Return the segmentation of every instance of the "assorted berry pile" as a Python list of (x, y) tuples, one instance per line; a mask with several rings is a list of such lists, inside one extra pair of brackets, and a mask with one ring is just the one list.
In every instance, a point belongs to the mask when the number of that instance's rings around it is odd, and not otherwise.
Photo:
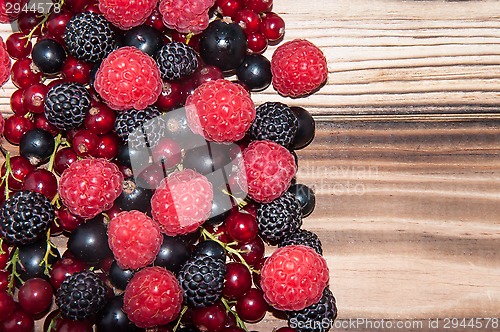
[[(17, 88), (10, 97), (11, 116), (0, 117), (1, 151), (4, 157), (0, 178), (0, 332), (62, 331), (185, 331), (233, 332), (254, 330), (251, 325), (271, 316), (285, 320), (274, 331), (322, 332), (330, 330), (337, 315), (336, 301), (329, 284), (329, 271), (318, 235), (303, 228), (303, 219), (311, 214), (316, 203), (312, 189), (295, 181), (299, 162), (294, 151), (306, 147), (314, 138), (316, 124), (307, 110), (274, 101), (255, 106), (250, 94), (272, 87), (284, 97), (304, 97), (319, 89), (327, 79), (328, 69), (322, 50), (304, 39), (284, 42), (285, 22), (272, 10), (273, 0), (67, 0), (54, 4), (47, 13), (34, 12), (25, 1), (7, 1), (0, 6), (1, 23), (15, 22), (16, 30), (5, 41), (0, 38), (0, 84), (10, 81)], [(278, 45), (270, 61), (262, 54), (269, 45)]]

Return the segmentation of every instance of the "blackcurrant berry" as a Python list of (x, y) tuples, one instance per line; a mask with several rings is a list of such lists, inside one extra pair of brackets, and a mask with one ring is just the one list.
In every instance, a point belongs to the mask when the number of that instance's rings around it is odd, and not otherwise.
[(238, 68), (236, 73), (239, 80), (246, 84), (250, 89), (252, 91), (258, 91), (262, 90), (266, 88), (270, 85), (272, 79), (271, 66), (270, 62), (267, 58), (262, 55), (258, 54), (254, 54), (246, 56), (243, 62)]
[(30, 160), (33, 165), (38, 165), (47, 161), (51, 155), (54, 149), (55, 145), (54, 137), (49, 132), (38, 128), (30, 130), (23, 135), (20, 141), (20, 154)]
[(247, 41), (246, 36), (242, 28), (237, 23), (227, 23), (220, 20), (211, 22), (208, 28), (201, 33), (199, 45), (200, 54), (204, 62), (208, 64), (217, 66), (222, 70), (226, 72), (234, 70), (238, 68), (245, 58), (247, 47)]
[(46, 263), (44, 260), (46, 256), (48, 246), (45, 238), (28, 246), (19, 246), (19, 259), (17, 263), (16, 272), (18, 272), (21, 280), (25, 281), (29, 279), (37, 277), (45, 280), (49, 280), (49, 276), (44, 273), (47, 266), (46, 264), (53, 266), (60, 258), (59, 251), (55, 248), (50, 249), (53, 255), (49, 254), (47, 257)]
[(205, 240), (196, 245), (195, 250), (194, 248), (193, 254), (196, 255), (200, 254), (210, 256), (224, 260), (226, 256), (224, 248), (218, 243), (212, 240)]
[(128, 30), (125, 34), (123, 38), (123, 46), (133, 46), (146, 53), (151, 56), (155, 55), (160, 49), (163, 45), (163, 36), (161, 32), (155, 28), (151, 26), (147, 25), (141, 25)]
[(123, 182), (123, 190), (119, 197), (115, 200), (115, 204), (122, 210), (125, 211), (138, 210), (147, 214), (151, 216), (151, 206), (150, 202), (153, 194), (153, 190), (149, 189), (143, 188), (137, 185), (134, 178), (130, 177), (131, 178), (126, 178)]
[(305, 147), (311, 143), (314, 138), (315, 134), (315, 122), (313, 117), (308, 111), (301, 107), (293, 106), (291, 109), (298, 121), (298, 126), (296, 134), (291, 144), (290, 148), (297, 150)]
[(110, 299), (102, 310), (97, 318), (96, 327), (96, 331), (99, 332), (117, 331), (124, 332), (132, 332), (140, 330), (128, 319), (126, 314), (122, 311), (123, 303), (123, 295), (119, 295)]
[(189, 246), (186, 242), (181, 239), (177, 237), (164, 236), (163, 242), (160, 248), (160, 250), (154, 262), (154, 266), (162, 266), (175, 273), (178, 273), (184, 264), (190, 257), (191, 251)]
[(302, 209), (302, 216), (305, 217), (309, 216), (313, 211), (315, 207), (315, 195), (312, 189), (307, 186), (303, 184), (294, 184), (287, 190), (295, 195), (296, 199), (300, 202)]
[(77, 259), (89, 264), (94, 265), (111, 255), (111, 251), (108, 244), (107, 230), (105, 225), (102, 220), (104, 218), (100, 215), (79, 225), (71, 234), (67, 243), (67, 247), (70, 251)]
[(134, 275), (134, 271), (130, 270), (124, 270), (120, 268), (116, 262), (117, 261), (113, 261), (110, 268), (109, 274), (109, 278), (112, 284), (117, 288), (121, 290), (125, 290), (126, 286), (133, 276)]
[(40, 71), (46, 74), (54, 74), (59, 72), (63, 67), (64, 63), (66, 59), (66, 54), (64, 48), (57, 41), (50, 39), (44, 39), (37, 42), (34, 46), (32, 50), (32, 56), (33, 62)]

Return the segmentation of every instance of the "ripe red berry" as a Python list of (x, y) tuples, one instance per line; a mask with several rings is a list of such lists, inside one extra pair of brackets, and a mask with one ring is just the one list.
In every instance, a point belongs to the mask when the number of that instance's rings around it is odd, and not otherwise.
[(162, 84), (162, 90), (158, 98), (158, 99), (154, 105), (158, 107), (162, 111), (166, 112), (178, 107), (183, 99), (182, 92), (182, 84), (178, 81), (164, 81)]
[(273, 0), (244, 0), (246, 7), (258, 13), (266, 12), (270, 10), (271, 10), (273, 4)]
[(237, 300), (235, 308), (238, 315), (243, 321), (254, 323), (260, 321), (265, 315), (268, 309), (268, 304), (264, 298), (262, 290), (251, 288), (244, 296)]
[(247, 293), (250, 289), (252, 285), (252, 278), (250, 272), (246, 266), (240, 263), (232, 262), (226, 265), (226, 273), (223, 291), (222, 292), (223, 296), (228, 299), (237, 299), (241, 297)]
[(16, 87), (21, 88), (26, 88), (36, 83), (40, 82), (42, 75), (42, 73), (33, 69), (33, 65), (32, 60), (28, 58), (23, 58), (25, 59), (20, 59), (15, 62), (12, 66), (11, 73), (11, 78), (12, 82)]
[(5, 120), (4, 127), (4, 131), (3, 133), (5, 138), (11, 143), (15, 145), (19, 145), (21, 139), (24, 134), (30, 130), (35, 128), (34, 122), (28, 118), (17, 114), (14, 114)]
[(235, 22), (239, 24), (247, 35), (260, 31), (261, 19), (257, 12), (250, 9), (242, 9), (236, 14), (235, 18)]
[(1, 322), (7, 318), (8, 318), (10, 314), (14, 311), (15, 307), (14, 301), (11, 295), (10, 295), (5, 291), (0, 291), (0, 322)]
[(273, 42), (280, 40), (284, 36), (285, 32), (285, 22), (280, 16), (273, 12), (269, 12), (262, 16), (261, 29), (262, 34), (270, 41)]
[(0, 330), (4, 332), (32, 332), (34, 329), (34, 320), (32, 316), (25, 311), (20, 308), (16, 308), (4, 321), (0, 323)]
[(77, 59), (71, 56), (68, 56), (63, 66), (62, 73), (64, 76), (64, 80), (67, 82), (76, 82), (82, 84), (87, 84), (89, 80), (92, 67), (92, 64)]
[(264, 256), (265, 250), (265, 246), (263, 240), (257, 235), (252, 241), (242, 244), (237, 248), (241, 251), (241, 255), (246, 262), (250, 265), (253, 266), (260, 262)]
[(49, 308), (52, 302), (53, 295), (53, 291), (50, 283), (44, 279), (38, 278), (33, 278), (28, 280), (20, 287), (18, 295), (18, 300), (21, 307), (27, 312), (33, 315), (39, 314), (43, 312)]
[(268, 45), (268, 41), (266, 37), (261, 33), (260, 32), (256, 32), (247, 36), (248, 48), (252, 53), (261, 54), (267, 49)]
[(25, 109), (29, 112), (36, 113), (44, 113), (44, 101), (46, 96), (49, 89), (47, 86), (41, 83), (37, 83), (32, 85), (31, 85), (24, 90), (23, 99), (23, 105)]
[(242, 0), (216, 0), (216, 3), (219, 8), (219, 10), (223, 16), (227, 16), (232, 18), (234, 19), (238, 11), (243, 8), (244, 5)]
[(116, 117), (116, 113), (105, 104), (96, 102), (92, 106), (88, 113), (87, 113), (85, 117), (84, 122), (85, 127), (95, 133), (100, 135), (105, 134), (113, 130), (115, 122)]
[(143, 24), (151, 14), (159, 1), (153, 0), (99, 0), (99, 9), (106, 19), (122, 30), (127, 30), (133, 27)]
[(50, 201), (54, 198), (57, 193), (57, 179), (53, 173), (45, 169), (32, 169), (25, 177), (23, 183), (23, 190), (27, 190), (40, 193), (47, 197)]
[(11, 34), (7, 39), (5, 43), (6, 45), (7, 51), (12, 58), (17, 60), (18, 59), (26, 58), (30, 55), (32, 47), (32, 42), (26, 39), (24, 34), (20, 32)]
[[(14, 190), (22, 190), (23, 182), (28, 173), (35, 169), (28, 159), (22, 156), (15, 156), (10, 158), (11, 173), (8, 178), (9, 189)], [(1, 175), (4, 176), (7, 170), (5, 161), (1, 169)]]
[(89, 130), (80, 130), (75, 133), (72, 142), (73, 148), (78, 156), (82, 157), (89, 156), (96, 156), (99, 146), (100, 139), (96, 134)]
[(5, 241), (3, 241), (0, 247), (0, 252), (4, 252), (0, 254), (0, 270), (1, 270), (5, 269), (9, 260), (9, 248)]
[(77, 272), (81, 272), (87, 268), (87, 265), (73, 257), (64, 257), (57, 261), (54, 265), (50, 273), (50, 282), (53, 288), (57, 290), (61, 284), (67, 277), (72, 275)]
[(247, 213), (238, 212), (233, 210), (225, 222), (228, 233), (233, 239), (241, 243), (246, 243), (252, 241), (257, 235), (259, 230), (258, 225), (255, 218), (251, 215)]
[(110, 160), (114, 158), (118, 154), (120, 142), (118, 137), (116, 133), (111, 132), (106, 134), (99, 136), (99, 141), (97, 151), (94, 156), (98, 158), (104, 158)]
[(9, 284), (9, 280), (10, 272), (2, 269), (1, 271), (0, 269), (0, 292), (7, 291)]
[(193, 310), (192, 315), (192, 320), (195, 326), (201, 331), (219, 331), (224, 328), (226, 320), (226, 311), (221, 303), (217, 303), (210, 306), (204, 308), (200, 308)]
[(54, 136), (56, 136), (61, 130), (54, 125), (49, 122), (46, 117), (44, 113), (39, 113), (34, 115), (33, 120), (36, 128), (42, 129), (48, 132)]
[(68, 148), (64, 148), (57, 151), (55, 156), (54, 169), (58, 175), (61, 175), (63, 171), (67, 168), (74, 162), (79, 159), (75, 151), (70, 147), (66, 147)]
[(175, 140), (168, 138), (163, 138), (153, 149), (153, 161), (160, 164), (164, 169), (170, 169), (176, 166), (180, 163), (182, 158), (181, 149), (179, 145)]
[(28, 110), (24, 108), (23, 102), (24, 94), (24, 89), (16, 89), (12, 94), (10, 98), (10, 106), (13, 112), (18, 115), (22, 116), (28, 113)]

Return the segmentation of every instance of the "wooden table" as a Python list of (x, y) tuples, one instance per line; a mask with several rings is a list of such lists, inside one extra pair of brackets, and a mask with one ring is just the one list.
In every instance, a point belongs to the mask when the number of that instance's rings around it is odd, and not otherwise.
[[(316, 94), (304, 99), (281, 98), (271, 89), (253, 96), (255, 102), (278, 101), (305, 107), (316, 116), (317, 134), (314, 143), (298, 153), (300, 157), (299, 181), (313, 187), (317, 195), (317, 210), (304, 221), (304, 228), (319, 233), (331, 271), (331, 287), (338, 300), (339, 318), (416, 319), (455, 317), (500, 317), (500, 307), (500, 39), (500, 1), (470, 1), (322, 0), (276, 0), (275, 9), (287, 22), (286, 40), (305, 37), (322, 48), (329, 62), (329, 82)], [(14, 87), (8, 83), (1, 92), (0, 106), (5, 114), (9, 113), (8, 98)], [(270, 316), (258, 325), (260, 331), (269, 331), (276, 324)]]

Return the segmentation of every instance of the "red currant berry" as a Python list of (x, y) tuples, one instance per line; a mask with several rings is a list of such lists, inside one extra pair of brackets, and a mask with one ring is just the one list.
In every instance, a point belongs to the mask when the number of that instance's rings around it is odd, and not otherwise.
[(270, 10), (271, 10), (273, 4), (273, 0), (245, 0), (245, 3), (246, 7), (258, 13), (266, 12)]
[(216, 3), (219, 8), (220, 13), (224, 16), (226, 16), (230, 17), (234, 19), (235, 16), (238, 11), (243, 8), (243, 4), (242, 0), (217, 0)]
[(182, 93), (182, 84), (178, 81), (164, 81), (163, 84), (162, 91), (158, 99), (155, 104), (160, 110), (164, 112), (169, 111), (179, 106), (183, 100)]
[(200, 35), (190, 35), (186, 33), (181, 33), (177, 31), (174, 30), (171, 35), (173, 41), (184, 43), (192, 48), (197, 51), (199, 50), (199, 43)]
[(251, 289), (252, 283), (252, 279), (251, 274), (247, 267), (240, 263), (235, 262), (231, 262), (226, 265), (226, 274), (225, 278), (224, 287), (222, 293), (224, 297), (231, 300), (240, 298), (244, 295)]
[(0, 293), (4, 291), (7, 291), (8, 288), (10, 272), (6, 270), (0, 270)]
[(0, 322), (6, 319), (13, 312), (15, 308), (15, 304), (13, 299), (11, 295), (10, 295), (5, 291), (1, 291), (0, 294)]
[(159, 12), (157, 8), (155, 8), (151, 14), (146, 20), (144, 24), (151, 26), (155, 28), (160, 31), (164, 31), (165, 30), (165, 26), (163, 24), (162, 20), (162, 16)]
[(215, 66), (209, 65), (204, 65), (206, 66), (201, 66), (197, 69), (193, 75), (194, 80), (195, 78), (196, 85), (200, 85), (204, 83), (209, 81), (213, 81), (224, 78), (223, 71), (222, 73), (221, 69)]
[(37, 113), (39, 114), (35, 114), (33, 120), (34, 120), (35, 128), (43, 129), (43, 130), (47, 131), (54, 136), (56, 136), (60, 131), (61, 130), (54, 125), (49, 122), (48, 121), (44, 113)]
[(57, 179), (53, 173), (45, 169), (34, 169), (28, 173), (24, 179), (22, 189), (37, 192), (42, 194), (46, 196), (50, 201), (54, 198), (57, 193)]
[(22, 309), (16, 309), (7, 319), (0, 324), (0, 330), (4, 332), (32, 332), (34, 329), (34, 321), (33, 317)]
[(33, 315), (39, 314), (43, 312), (49, 308), (52, 302), (53, 295), (53, 291), (51, 286), (49, 282), (43, 279), (39, 278), (33, 278), (28, 280), (20, 287), (18, 295), (18, 300), (21, 307), (27, 312)]
[(261, 30), (262, 34), (270, 41), (274, 42), (280, 40), (284, 36), (285, 32), (285, 23), (283, 19), (275, 13), (271, 12), (266, 14), (262, 16)]
[(257, 236), (258, 232), (258, 225), (254, 217), (249, 214), (236, 211), (232, 211), (228, 218), (226, 219), (225, 223), (227, 230), (228, 234), (235, 240), (241, 243), (246, 243), (251, 241)]
[(53, 267), (50, 273), (50, 282), (53, 288), (57, 290), (65, 278), (74, 274), (74, 273), (82, 271), (86, 269), (86, 265), (82, 262), (73, 257), (64, 257), (56, 262)]
[(11, 79), (13, 84), (17, 87), (22, 88), (26, 88), (36, 83), (40, 82), (42, 75), (42, 73), (34, 69), (33, 66), (32, 60), (28, 58), (24, 58), (26, 59), (22, 59), (15, 61), (11, 69)]
[(261, 33), (260, 32), (256, 32), (247, 36), (248, 48), (252, 53), (261, 54), (266, 50), (268, 45), (268, 41), (266, 37)]
[(18, 28), (24, 35), (28, 35), (33, 29), (33, 37), (38, 37), (41, 33), (41, 25), (37, 25), (43, 20), (43, 16), (38, 14), (37, 12), (28, 10), (29, 11), (21, 11), (18, 20)]
[(84, 219), (71, 213), (66, 207), (62, 207), (57, 211), (58, 221), (58, 222), (63, 230), (70, 233), (74, 231), (80, 224), (84, 222)]
[(61, 37), (64, 35), (67, 23), (68, 23), (72, 16), (72, 14), (67, 11), (62, 10), (57, 13), (53, 12), (49, 17), (46, 23), (46, 33), (53, 38), (55, 38), (58, 42), (64, 39)]
[[(11, 173), (8, 177), (8, 181), (9, 189), (14, 190), (21, 190), (22, 188), (23, 182), (27, 174), (35, 168), (29, 161), (28, 159), (22, 156), (15, 156), (10, 158)], [(7, 168), (6, 170), (6, 165), (5, 161), (1, 168), (1, 172), (2, 178), (6, 174)]]
[(168, 138), (163, 138), (153, 149), (153, 157), (154, 161), (158, 163), (166, 169), (170, 169), (178, 165), (181, 161), (182, 157), (181, 152), (181, 148), (175, 140)]
[(166, 175), (163, 168), (158, 164), (154, 164), (145, 168), (139, 175), (137, 181), (139, 181), (143, 187), (150, 189), (156, 189), (159, 185), (161, 181)]
[(1, 270), (5, 269), (9, 260), (9, 248), (7, 244), (3, 241), (1, 246), (0, 247), (0, 252), (4, 252), (0, 254), (0, 270)]
[(106, 134), (99, 136), (99, 141), (97, 151), (95, 154), (95, 157), (109, 159), (113, 159), (118, 153), (120, 143), (119, 142), (119, 138), (115, 132), (111, 132)]
[(241, 255), (246, 262), (250, 265), (253, 266), (263, 259), (265, 251), (265, 246), (263, 240), (257, 235), (253, 240), (247, 243), (241, 245), (238, 249), (242, 251)]
[(75, 134), (72, 140), (73, 148), (78, 156), (82, 157), (91, 156), (95, 156), (98, 151), (99, 147), (100, 139), (96, 134), (89, 130), (78, 130)]
[(182, 88), (182, 95), (181, 104), (185, 104), (186, 101), (189, 96), (193, 94), (194, 90), (198, 87), (197, 81), (193, 77), (189, 77), (182, 80), (181, 90)]
[(21, 139), (24, 134), (28, 131), (35, 128), (34, 122), (30, 119), (26, 117), (15, 114), (5, 120), (4, 129), (4, 135), (7, 140), (11, 143), (15, 145), (19, 145)]
[(254, 11), (250, 9), (242, 9), (237, 13), (235, 18), (235, 22), (239, 24), (247, 35), (257, 32), (260, 30), (261, 19), (259, 15)]
[(27, 39), (23, 33), (18, 32), (12, 34), (7, 38), (5, 42), (7, 51), (10, 57), (14, 59), (20, 59), (28, 57), (31, 53), (32, 45), (31, 41)]
[(108, 215), (108, 216), (111, 220), (112, 219), (118, 215), (118, 214), (122, 212), (121, 208), (118, 205), (114, 204), (111, 209), (110, 209), (104, 212)]
[(57, 324), (55, 330), (55, 332), (93, 332), (93, 330), (92, 323), (87, 320), (80, 320), (62, 319), (57, 322)]
[(193, 310), (192, 315), (192, 320), (194, 324), (199, 330), (206, 331), (219, 331), (224, 328), (226, 319), (226, 312), (224, 308), (221, 303), (216, 303), (216, 304), (203, 308)]
[(24, 108), (23, 102), (24, 94), (24, 89), (16, 89), (12, 94), (10, 98), (10, 106), (13, 112), (18, 115), (23, 116), (28, 113), (28, 110)]
[(27, 87), (24, 91), (23, 100), (23, 104), (24, 108), (33, 113), (44, 113), (44, 101), (46, 96), (49, 89), (47, 86), (41, 83), (37, 83)]
[(54, 169), (58, 175), (61, 175), (63, 171), (67, 168), (74, 162), (79, 159), (76, 153), (72, 148), (69, 147), (58, 150), (56, 153), (54, 161)]
[(85, 127), (93, 132), (97, 134), (105, 134), (113, 130), (116, 117), (116, 113), (109, 107), (102, 103), (95, 103), (86, 115), (84, 122)]
[(77, 59), (71, 56), (69, 56), (66, 60), (63, 67), (62, 72), (66, 82), (75, 82), (85, 84), (89, 81), (90, 77), (90, 73), (92, 69), (92, 64)]
[(263, 296), (263, 292), (261, 290), (253, 288), (248, 291), (242, 298), (238, 299), (235, 307), (238, 315), (241, 319), (247, 322), (254, 323), (260, 321), (265, 315), (268, 309), (268, 305)]

